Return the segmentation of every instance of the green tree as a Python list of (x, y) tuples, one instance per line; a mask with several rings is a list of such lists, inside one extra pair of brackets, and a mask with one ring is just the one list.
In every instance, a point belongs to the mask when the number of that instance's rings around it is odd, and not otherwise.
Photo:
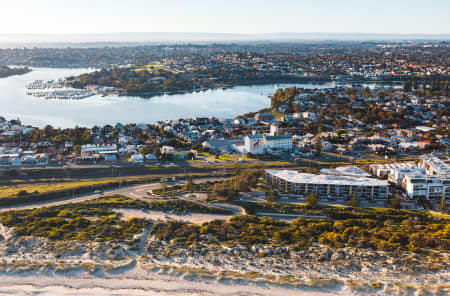
[(359, 202), (357, 194), (357, 192), (353, 192), (351, 198), (349, 202), (349, 205), (352, 207), (359, 207)]
[(412, 83), (409, 81), (405, 81), (403, 85), (403, 90), (406, 92), (410, 92), (412, 88)]
[(149, 145), (147, 145), (143, 147), (139, 150), (139, 153), (145, 157), (146, 156), (150, 154), (154, 151), (154, 147)]
[(78, 155), (82, 154), (81, 153), (81, 145), (75, 145), (74, 148), (74, 152)]
[(277, 201), (278, 197), (278, 196), (277, 192), (272, 189), (271, 187), (266, 193), (266, 201), (270, 203), (273, 203)]
[(444, 211), (446, 211), (447, 207), (446, 206), (446, 202), (445, 193), (444, 193), (441, 198), (439, 206), (439, 210)]
[(187, 182), (184, 187), (185, 189), (191, 193), (193, 193), (195, 189), (195, 186), (194, 185), (192, 176), (189, 176), (189, 178)]
[(308, 206), (312, 207), (316, 207), (318, 203), (318, 199), (317, 194), (313, 191), (306, 196), (305, 200)]
[(22, 197), (28, 195), (28, 192), (25, 190), (20, 190), (17, 194), (18, 197)]
[(401, 205), (400, 196), (397, 194), (396, 194), (393, 201), (392, 202), (391, 207), (394, 209), (401, 209)]
[(161, 191), (162, 195), (165, 195), (167, 190), (167, 182), (165, 181), (163, 181), (161, 185)]
[(320, 155), (321, 154), (322, 146), (322, 142), (320, 136), (319, 136), (316, 141), (314, 145), (314, 148), (316, 155)]

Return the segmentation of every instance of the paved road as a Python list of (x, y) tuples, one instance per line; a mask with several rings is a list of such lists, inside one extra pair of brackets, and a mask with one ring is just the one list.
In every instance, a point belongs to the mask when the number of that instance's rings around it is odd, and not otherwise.
[[(20, 205), (7, 207), (1, 207), (0, 212), (15, 210), (31, 209), (52, 206), (85, 201), (95, 199), (103, 196), (114, 195), (122, 195), (127, 196), (134, 199), (144, 200), (148, 200), (147, 193), (148, 191), (160, 188), (162, 184), (158, 183), (154, 183), (144, 184), (129, 186), (113, 189), (105, 190), (103, 194), (98, 194), (92, 193), (67, 197), (56, 200), (40, 202), (29, 204)], [(214, 178), (199, 178), (194, 180), (194, 183), (204, 183), (210, 181), (218, 181), (223, 180), (228, 178), (225, 177), (218, 177)], [(182, 180), (175, 182), (168, 184), (170, 185), (183, 185), (188, 181)]]

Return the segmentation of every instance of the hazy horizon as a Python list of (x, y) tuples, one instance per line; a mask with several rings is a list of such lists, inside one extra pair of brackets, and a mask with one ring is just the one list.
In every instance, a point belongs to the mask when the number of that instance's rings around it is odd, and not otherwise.
[(363, 33), (357, 32), (353, 33), (319, 32), (305, 32), (301, 33), (289, 32), (250, 34), (224, 33), (194, 32), (123, 32), (115, 33), (106, 33), (60, 34), (30, 34), (0, 33), (0, 45), (11, 46), (37, 45), (60, 44), (91, 44), (100, 43), (105, 44), (109, 43), (116, 44), (149, 44), (154, 43), (201, 42), (274, 42), (291, 41), (295, 42), (310, 41), (435, 41), (440, 40), (445, 41), (450, 40), (450, 34), (405, 34)]

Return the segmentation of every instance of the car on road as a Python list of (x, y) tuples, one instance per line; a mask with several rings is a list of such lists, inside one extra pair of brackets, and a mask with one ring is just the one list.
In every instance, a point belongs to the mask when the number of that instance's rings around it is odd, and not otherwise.
[(95, 190), (94, 193), (97, 194), (103, 195), (103, 191), (101, 190)]

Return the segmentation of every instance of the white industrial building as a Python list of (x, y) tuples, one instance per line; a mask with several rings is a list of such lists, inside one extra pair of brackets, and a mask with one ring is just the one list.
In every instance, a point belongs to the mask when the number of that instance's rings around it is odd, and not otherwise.
[(301, 173), (291, 170), (266, 170), (266, 180), (282, 192), (305, 196), (314, 191), (320, 198), (337, 197), (344, 197), (349, 198), (356, 192), (357, 196), (374, 199), (387, 199), (389, 185), (386, 181), (365, 177), (358, 177), (342, 175), (333, 175), (323, 174), (317, 175), (313, 174)]
[(263, 135), (249, 135), (245, 137), (244, 138), (244, 149), (241, 154), (245, 154), (249, 153), (257, 155), (265, 153), (264, 152)]
[(274, 136), (258, 134), (253, 135), (248, 135), (244, 137), (244, 144), (240, 145), (232, 144), (232, 149), (242, 154), (246, 154), (250, 153), (255, 155), (259, 155), (263, 154), (268, 150), (274, 150), (279, 151), (288, 152), (292, 151), (293, 147), (293, 139), (291, 135), (284, 135)]
[(264, 143), (264, 148), (267, 149), (277, 150), (286, 151), (292, 151), (293, 147), (293, 140), (291, 135), (287, 134), (283, 135), (275, 136), (269, 136), (265, 135), (263, 143)]

